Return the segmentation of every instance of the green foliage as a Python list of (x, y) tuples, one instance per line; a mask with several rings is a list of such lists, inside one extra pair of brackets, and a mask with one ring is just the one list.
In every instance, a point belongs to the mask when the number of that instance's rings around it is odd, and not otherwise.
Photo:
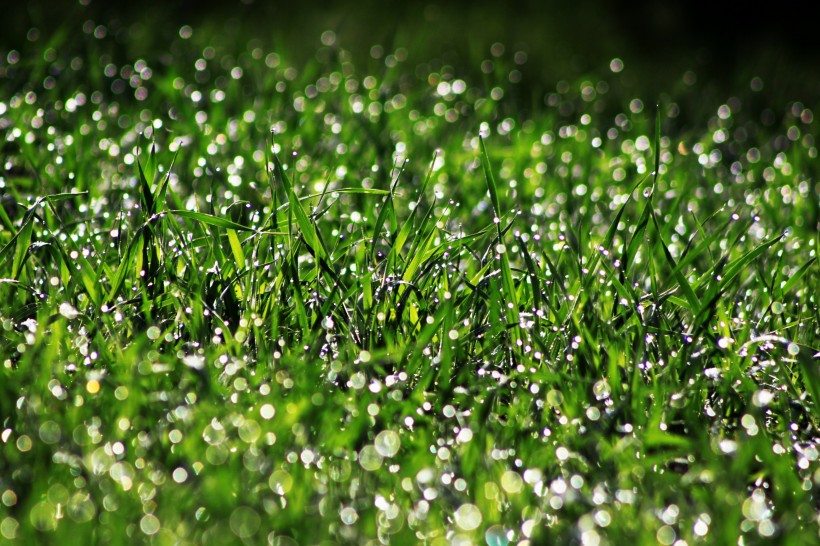
[[(550, 94), (526, 113), (518, 101), (527, 93), (506, 78), (514, 61), (499, 56), (483, 83), (449, 66), (406, 67), (400, 49), (379, 65), (361, 68), (341, 46), (327, 44), (307, 66), (290, 66), (283, 53), (197, 32), (194, 41), (175, 39), (166, 55), (129, 59), (110, 71), (98, 56), (108, 43), (66, 44), (51, 60), (25, 71), (5, 64), (0, 113), (3, 160), (0, 185), (0, 535), (4, 544), (397, 544), (676, 543), (812, 543), (818, 541), (818, 276), (818, 181), (813, 113), (801, 102), (764, 105), (783, 112), (777, 124), (762, 127), (753, 95), (728, 98), (710, 119), (681, 119), (679, 106), (698, 97), (666, 95), (654, 116), (620, 86), (620, 73), (591, 74)], [(68, 76), (45, 89), (38, 81), (59, 62)]]

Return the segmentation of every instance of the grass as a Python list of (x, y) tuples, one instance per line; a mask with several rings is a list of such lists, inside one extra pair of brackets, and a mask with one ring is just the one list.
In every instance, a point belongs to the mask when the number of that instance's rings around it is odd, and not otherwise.
[(537, 544), (545, 542), (595, 544), (804, 544), (818, 541), (818, 349), (818, 168), (813, 105), (795, 101), (765, 102), (751, 89), (716, 103), (709, 118), (686, 115), (705, 109), (694, 90), (683, 88), (662, 97), (657, 109), (622, 84), (618, 64), (561, 84), (533, 106), (512, 73), (528, 69), (514, 50), (491, 55), (480, 74), (435, 60), (421, 67), (405, 65), (406, 49), (378, 52), (360, 64), (327, 33), (312, 62), (298, 66), (263, 43), (182, 30), (167, 51), (115, 63), (106, 37), (29, 46), (32, 51), (4, 51), (0, 129), (2, 144), (0, 260), (0, 542), (12, 544)]

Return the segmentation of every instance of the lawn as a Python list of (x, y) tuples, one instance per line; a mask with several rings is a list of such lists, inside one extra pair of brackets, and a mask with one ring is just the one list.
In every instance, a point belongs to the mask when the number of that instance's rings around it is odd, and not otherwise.
[(157, 17), (125, 21), (75, 6), (70, 16), (0, 45), (0, 544), (300, 545), (323, 544), (589, 545), (808, 544), (820, 542), (820, 360), (819, 268), (820, 174), (816, 140), (820, 87), (741, 70), (713, 85), (677, 56), (655, 81), (649, 63), (613, 53), (601, 62), (594, 53), (542, 70), (552, 55), (522, 42), (492, 40), (494, 29), (447, 50), (432, 31), (366, 35), (352, 33), (346, 21), (300, 36), (297, 28), (267, 37), (253, 21), (214, 18), (181, 25)]

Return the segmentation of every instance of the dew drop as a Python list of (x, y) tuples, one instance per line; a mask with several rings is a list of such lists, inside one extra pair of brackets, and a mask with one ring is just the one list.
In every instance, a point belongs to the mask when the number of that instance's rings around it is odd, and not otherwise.
[(377, 470), (381, 467), (383, 459), (382, 455), (377, 451), (375, 447), (371, 445), (366, 445), (359, 453), (359, 463), (364, 470), (372, 472)]
[(375, 439), (374, 446), (379, 455), (389, 458), (395, 456), (398, 452), (401, 446), (401, 441), (399, 436), (396, 432), (389, 430), (385, 430), (378, 434)]
[(63, 302), (59, 307), (59, 313), (64, 317), (70, 320), (74, 319), (79, 315), (79, 311), (71, 304), (67, 302)]
[(260, 415), (263, 419), (268, 420), (272, 419), (275, 414), (275, 409), (273, 405), (269, 403), (265, 403), (260, 409)]
[(140, 528), (144, 534), (149, 535), (153, 535), (157, 533), (160, 529), (160, 522), (158, 518), (152, 514), (147, 514), (141, 519), (140, 524)]
[(465, 503), (456, 510), (454, 515), (456, 525), (464, 531), (471, 531), (479, 527), (482, 521), (482, 513), (476, 505), (468, 503)]
[(510, 541), (504, 528), (499, 525), (493, 525), (487, 529), (484, 536), (487, 546), (509, 546)]
[(353, 525), (357, 521), (359, 516), (357, 512), (354, 508), (350, 507), (344, 507), (340, 512), (340, 518), (342, 522), (346, 525)]

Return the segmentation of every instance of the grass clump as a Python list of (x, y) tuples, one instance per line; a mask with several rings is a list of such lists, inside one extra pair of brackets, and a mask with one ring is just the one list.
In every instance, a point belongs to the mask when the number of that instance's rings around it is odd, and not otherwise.
[(610, 68), (549, 91), (537, 107), (525, 108), (526, 91), (500, 76), (522, 69), (519, 56), (497, 57), (483, 81), (442, 62), (405, 67), (406, 50), (398, 48), (364, 70), (327, 36), (313, 63), (295, 67), (279, 52), (213, 35), (196, 47), (185, 29), (165, 54), (119, 63), (93, 45), (41, 54), (42, 64), (6, 51), (0, 121), (3, 151), (0, 250), (0, 393), (0, 536), (9, 543), (118, 544), (415, 544), (656, 543), (805, 543), (817, 540), (818, 423), (818, 185), (813, 110), (801, 102), (759, 106), (753, 93), (716, 104), (710, 119), (686, 119), (686, 94), (665, 96), (656, 111), (626, 91)]

